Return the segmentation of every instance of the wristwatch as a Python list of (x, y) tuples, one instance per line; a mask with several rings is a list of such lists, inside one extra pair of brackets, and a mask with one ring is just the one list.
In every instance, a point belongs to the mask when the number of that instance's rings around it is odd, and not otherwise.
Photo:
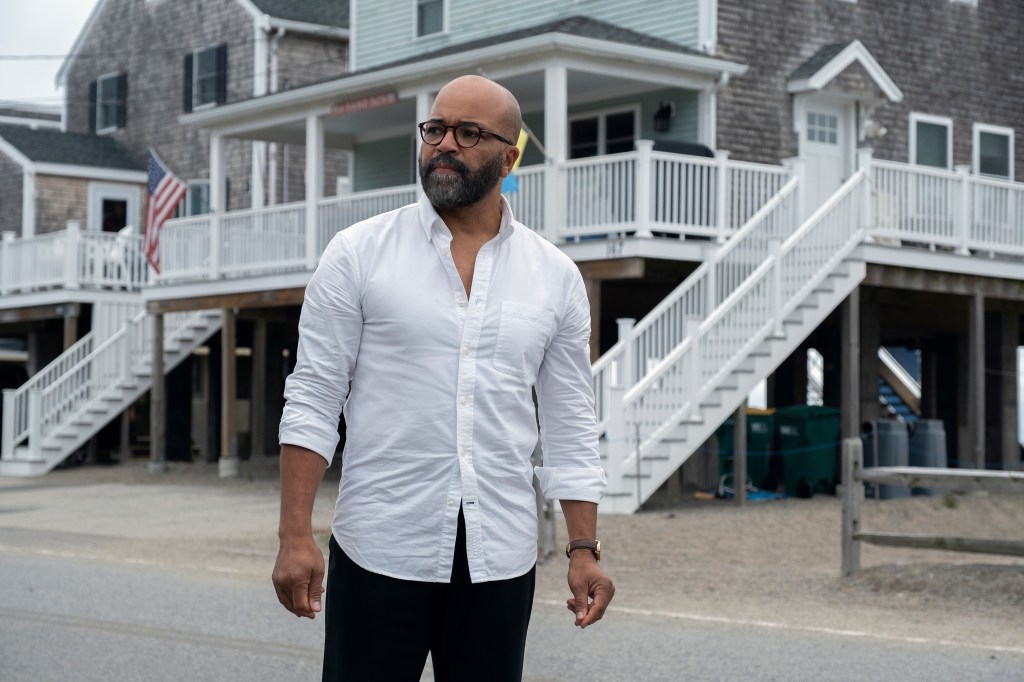
[(565, 550), (566, 556), (571, 558), (571, 553), (576, 550), (581, 549), (586, 549), (591, 551), (594, 555), (596, 560), (600, 561), (601, 555), (601, 544), (600, 540), (595, 540), (577, 539), (567, 543)]

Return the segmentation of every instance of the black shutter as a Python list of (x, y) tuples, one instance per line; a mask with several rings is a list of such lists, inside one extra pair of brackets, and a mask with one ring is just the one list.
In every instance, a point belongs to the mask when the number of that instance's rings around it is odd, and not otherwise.
[(184, 64), (183, 110), (187, 113), (193, 111), (193, 55), (190, 53), (185, 57)]
[(89, 85), (88, 133), (95, 134), (96, 132), (96, 118), (97, 96), (97, 81), (92, 81)]
[(119, 129), (125, 127), (126, 122), (127, 102), (128, 104), (127, 93), (127, 73), (122, 73), (117, 78), (117, 86), (116, 84), (118, 106), (116, 118), (116, 125)]
[(215, 49), (216, 81), (216, 103), (221, 104), (227, 101), (227, 44), (220, 44)]

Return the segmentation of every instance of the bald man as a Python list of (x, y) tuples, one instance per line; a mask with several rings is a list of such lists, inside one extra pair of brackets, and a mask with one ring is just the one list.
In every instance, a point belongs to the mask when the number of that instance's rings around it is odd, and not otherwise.
[[(428, 119), (417, 126), (423, 142), (418, 165), (424, 196), (418, 203), (374, 217), (338, 233), (327, 248), (307, 288), (301, 315), (297, 364), (285, 387), (286, 403), (281, 423), (281, 487), (280, 548), (273, 579), (281, 603), (296, 616), (312, 618), (322, 609), (324, 561), (310, 529), (315, 491), (338, 446), (338, 413), (344, 412), (347, 428), (340, 488), (331, 529), (323, 680), (419, 680), (429, 652), (435, 681), (520, 680), (535, 583), (537, 517), (532, 484), (536, 474), (546, 498), (560, 500), (568, 531), (568, 607), (581, 629), (601, 619), (615, 590), (601, 566), (595, 514), (606, 483), (599, 461), (589, 358), (590, 313), (580, 272), (568, 257), (514, 219), (499, 189), (519, 155), (515, 142), (522, 124), (518, 102), (504, 87), (478, 76), (463, 76), (439, 91)], [(529, 458), (538, 440), (537, 415), (544, 463), (534, 470)]]

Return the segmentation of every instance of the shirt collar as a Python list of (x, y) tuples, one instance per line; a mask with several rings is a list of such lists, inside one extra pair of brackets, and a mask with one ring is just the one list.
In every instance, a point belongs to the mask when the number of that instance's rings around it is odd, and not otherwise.
[[(421, 226), (427, 239), (432, 240), (435, 234), (450, 234), (449, 230), (425, 194), (418, 199), (418, 212)], [(501, 220), (498, 233), (498, 243), (502, 242), (509, 238), (514, 232), (513, 217), (510, 205), (505, 196), (501, 194)]]

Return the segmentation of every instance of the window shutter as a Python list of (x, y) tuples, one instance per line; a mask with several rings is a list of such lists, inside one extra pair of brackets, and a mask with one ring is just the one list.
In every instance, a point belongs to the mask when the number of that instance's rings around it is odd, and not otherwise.
[(193, 111), (193, 56), (191, 52), (184, 58), (183, 99), (183, 110), (187, 113)]
[(226, 102), (227, 98), (227, 44), (220, 44), (215, 49), (216, 79), (216, 103), (219, 104)]
[(127, 74), (123, 73), (118, 76), (116, 85), (118, 106), (116, 118), (116, 127), (123, 128), (126, 122), (127, 100)]
[(88, 132), (92, 134), (96, 133), (97, 84), (97, 81), (92, 81), (89, 85), (89, 97)]

